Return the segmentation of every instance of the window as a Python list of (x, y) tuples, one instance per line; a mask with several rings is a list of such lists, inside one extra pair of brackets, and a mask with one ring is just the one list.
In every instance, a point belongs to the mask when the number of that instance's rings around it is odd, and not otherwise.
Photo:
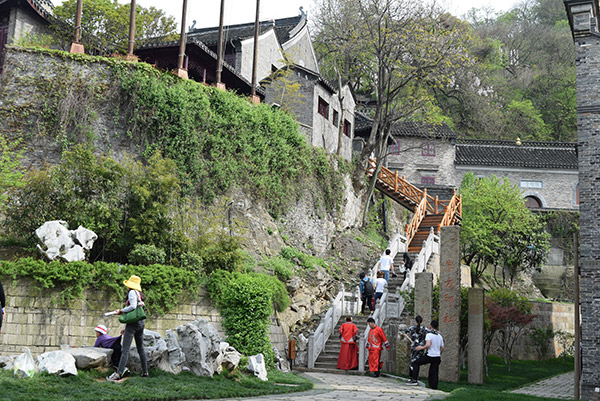
[(333, 112), (333, 125), (336, 127), (338, 127), (339, 123), (339, 115), (338, 111), (334, 109)]
[(397, 139), (394, 144), (389, 146), (388, 149), (388, 153), (391, 154), (400, 154), (400, 143)]
[(421, 146), (422, 154), (422, 156), (435, 156), (435, 144), (431, 142), (423, 142)]
[(344, 124), (343, 131), (344, 135), (351, 137), (351, 124), (348, 120), (344, 120)]
[(327, 119), (329, 118), (329, 105), (325, 100), (320, 97), (319, 96), (318, 103), (318, 113)]
[(541, 181), (521, 180), (520, 183), (520, 187), (523, 188), (530, 188), (539, 189), (543, 188), (543, 182)]
[(525, 206), (528, 208), (541, 208), (542, 206), (541, 201), (536, 197), (532, 196), (528, 196), (524, 198), (525, 202)]
[(435, 185), (435, 177), (427, 176), (422, 176), (421, 179), (421, 184), (424, 185)]

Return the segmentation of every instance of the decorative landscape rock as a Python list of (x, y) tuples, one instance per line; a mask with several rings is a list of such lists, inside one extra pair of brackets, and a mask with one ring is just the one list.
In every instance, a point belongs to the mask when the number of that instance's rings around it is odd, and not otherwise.
[[(168, 363), (168, 352), (167, 345), (164, 339), (156, 332), (148, 330), (144, 330), (143, 337), (143, 342), (149, 368), (163, 366)], [(127, 366), (133, 371), (140, 371), (141, 367), (141, 362), (134, 340), (131, 344)]]
[(178, 335), (179, 344), (185, 355), (186, 361), (186, 365), (195, 375), (212, 377), (214, 373), (218, 370), (217, 361), (221, 353), (220, 345), (222, 340), (216, 329), (204, 319), (199, 319), (191, 323), (179, 326), (175, 329)]
[(102, 366), (109, 366), (113, 350), (104, 348), (93, 347), (69, 348), (61, 349), (74, 357), (77, 369), (90, 369)]
[(281, 355), (278, 349), (274, 347), (272, 347), (272, 349), (274, 353), (274, 361), (275, 367), (279, 370), (283, 372), (288, 372), (290, 371), (289, 362), (285, 357)]
[(75, 358), (70, 353), (63, 351), (51, 351), (38, 356), (37, 361), (40, 372), (46, 372), (50, 374), (58, 374), (59, 376), (74, 375), (78, 375)]
[(230, 371), (233, 371), (237, 369), (241, 360), (242, 354), (238, 352), (235, 348), (231, 346), (226, 342), (221, 342), (220, 347), (221, 353), (220, 358), (219, 356), (220, 361), (218, 365), (218, 370), (219, 374), (224, 368)]
[(168, 357), (162, 359), (158, 366), (158, 368), (164, 371), (169, 372), (176, 374), (180, 373), (183, 369), (185, 364), (185, 355), (180, 346), (177, 337), (176, 333), (172, 330), (166, 330), (165, 341), (166, 342)]
[(251, 372), (262, 381), (266, 381), (268, 380), (266, 368), (263, 354), (257, 354), (249, 357), (248, 362), (247, 369)]
[(69, 230), (66, 221), (56, 220), (46, 222), (35, 231), (36, 234), (43, 246), (37, 245), (38, 250), (50, 260), (60, 258), (68, 262), (75, 261), (85, 260), (87, 251), (91, 250), (94, 242), (98, 236), (92, 231), (79, 226), (77, 230)]

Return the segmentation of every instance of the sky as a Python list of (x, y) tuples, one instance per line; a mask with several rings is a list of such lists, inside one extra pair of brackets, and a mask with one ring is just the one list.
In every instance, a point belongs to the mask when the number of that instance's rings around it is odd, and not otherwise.
[[(314, 0), (260, 0), (260, 19), (264, 20), (289, 17), (299, 15), (299, 7), (303, 6), (309, 17), (314, 6)], [(203, 27), (218, 26), (220, 10), (220, 0), (188, 0), (187, 27), (191, 26), (196, 19), (196, 28)], [(456, 16), (462, 16), (470, 9), (474, 7), (481, 8), (488, 5), (497, 11), (507, 11), (518, 0), (438, 0), (438, 2)], [(256, 1), (250, 0), (225, 0), (225, 14), (224, 21), (225, 25), (253, 22), (255, 18)], [(174, 16), (179, 23), (181, 19), (183, 0), (136, 0), (139, 6), (147, 7), (151, 6), (165, 10), (166, 14)], [(52, 0), (54, 5), (60, 5), (64, 0)], [(131, 0), (118, 0), (122, 3), (129, 3)]]

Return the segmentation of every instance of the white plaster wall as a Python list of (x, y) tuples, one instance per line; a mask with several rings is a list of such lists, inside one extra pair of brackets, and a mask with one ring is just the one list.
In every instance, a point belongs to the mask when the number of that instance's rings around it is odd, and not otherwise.
[[(273, 64), (280, 69), (283, 65), (283, 55), (274, 32), (272, 29), (259, 36), (258, 43), (257, 68), (257, 82), (259, 82), (271, 74), (271, 68)], [(252, 78), (254, 39), (250, 38), (241, 42), (242, 47), (242, 51), (240, 71), (241, 75), (251, 82)]]
[(313, 71), (319, 73), (319, 68), (307, 25), (306, 25), (300, 32), (291, 39), (283, 44), (282, 47), (285, 53), (292, 59), (294, 63)]

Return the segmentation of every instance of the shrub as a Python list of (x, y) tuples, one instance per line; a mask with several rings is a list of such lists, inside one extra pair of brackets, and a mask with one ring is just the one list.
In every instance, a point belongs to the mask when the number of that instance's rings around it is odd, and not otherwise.
[(217, 270), (226, 270), (231, 272), (244, 270), (244, 254), (238, 240), (234, 237), (225, 237), (217, 241), (216, 244), (208, 246), (202, 249), (201, 254), (205, 271), (208, 275)]
[(263, 353), (268, 366), (272, 365), (273, 357), (268, 331), (270, 322), (270, 316), (274, 309), (278, 311), (284, 311), (289, 305), (289, 297), (283, 283), (275, 277), (260, 273), (241, 273), (217, 270), (210, 275), (207, 288), (212, 300), (220, 307), (223, 318), (223, 325), (228, 335), (228, 342), (241, 352), (250, 355)]
[(540, 359), (543, 360), (547, 358), (550, 348), (550, 342), (554, 337), (555, 334), (551, 326), (548, 326), (544, 328), (536, 328), (532, 330), (530, 336), (537, 353)]
[(292, 278), (293, 274), (293, 269), (294, 265), (287, 259), (279, 256), (277, 257), (269, 258), (260, 263), (260, 265), (271, 271), (274, 274), (282, 281), (286, 281)]
[(202, 267), (203, 263), (201, 256), (194, 252), (183, 252), (180, 257), (180, 266), (188, 270), (196, 271), (198, 272), (202, 271)]
[(164, 250), (157, 247), (153, 245), (141, 244), (136, 244), (132, 250), (129, 255), (129, 261), (134, 264), (142, 265), (159, 264), (164, 264), (166, 259), (166, 254)]

